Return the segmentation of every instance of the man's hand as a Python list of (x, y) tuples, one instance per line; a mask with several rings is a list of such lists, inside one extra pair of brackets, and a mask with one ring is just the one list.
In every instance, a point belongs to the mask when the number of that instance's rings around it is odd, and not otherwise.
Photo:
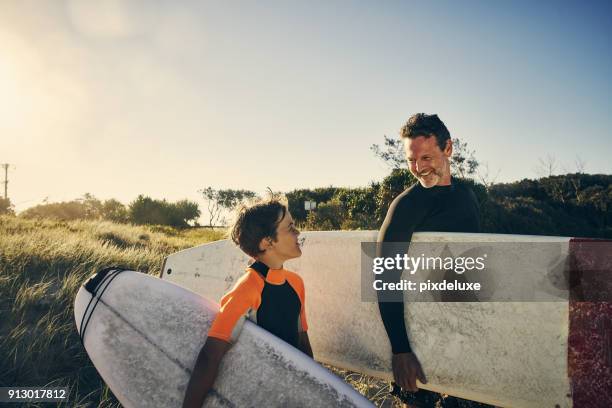
[(392, 359), (392, 368), (395, 382), (402, 388), (411, 392), (419, 391), (416, 384), (416, 378), (423, 384), (427, 384), (427, 380), (420, 363), (415, 354), (411, 352), (407, 353), (403, 353), (393, 354)]

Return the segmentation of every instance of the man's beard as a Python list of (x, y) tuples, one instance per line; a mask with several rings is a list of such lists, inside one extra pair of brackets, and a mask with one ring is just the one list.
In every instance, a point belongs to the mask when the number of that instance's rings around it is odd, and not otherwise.
[(422, 176), (420, 173), (417, 177), (417, 178), (421, 185), (425, 188), (429, 188), (433, 187), (438, 184), (442, 176), (441, 172), (437, 171), (437, 170), (432, 168), (428, 172), (430, 173), (426, 176)]

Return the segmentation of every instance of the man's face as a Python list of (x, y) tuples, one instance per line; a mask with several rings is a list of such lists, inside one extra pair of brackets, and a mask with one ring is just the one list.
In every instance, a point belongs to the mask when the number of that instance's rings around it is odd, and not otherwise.
[(433, 135), (429, 137), (421, 136), (412, 139), (408, 138), (404, 138), (404, 146), (407, 160), (410, 172), (416, 177), (423, 187), (428, 188), (438, 185), (450, 185), (450, 158), (452, 154), (452, 142), (449, 140), (444, 150), (441, 150), (438, 146), (436, 138)]
[(277, 230), (276, 241), (274, 241), (270, 250), (274, 252), (281, 259), (286, 260), (299, 257), (302, 253), (298, 240), (298, 237), (300, 233), (296, 228), (292, 216), (287, 209), (283, 218), (278, 225)]

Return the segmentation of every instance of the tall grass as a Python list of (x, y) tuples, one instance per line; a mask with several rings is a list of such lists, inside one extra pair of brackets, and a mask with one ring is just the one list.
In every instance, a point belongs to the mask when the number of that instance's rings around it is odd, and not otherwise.
[(78, 407), (100, 406), (114, 407), (119, 405), (100, 378), (80, 343), (73, 317), (73, 301), (79, 287), (88, 276), (105, 266), (120, 265), (136, 270), (155, 274), (159, 273), (164, 258), (174, 252), (223, 237), (224, 231), (214, 230), (192, 230), (182, 231), (166, 228), (161, 229), (115, 224), (108, 222), (81, 221), (65, 222), (46, 220), (26, 220), (14, 217), (0, 216), (0, 386), (61, 386), (70, 388), (70, 401), (63, 406)]
[[(28, 220), (15, 217), (0, 216), (0, 386), (69, 387), (69, 400), (61, 404), (30, 404), (25, 406), (35, 407), (50, 406), (86, 408), (91, 407), (116, 408), (121, 406), (99, 376), (79, 340), (73, 315), (73, 302), (80, 285), (93, 273), (106, 266), (117, 265), (156, 275), (160, 272), (163, 260), (169, 254), (210, 241), (223, 239), (225, 230), (192, 229), (182, 230), (160, 226), (150, 227), (123, 225), (104, 221), (76, 221)], [(388, 383), (364, 375), (328, 367), (378, 406), (385, 407), (399, 407), (397, 400), (388, 394)]]

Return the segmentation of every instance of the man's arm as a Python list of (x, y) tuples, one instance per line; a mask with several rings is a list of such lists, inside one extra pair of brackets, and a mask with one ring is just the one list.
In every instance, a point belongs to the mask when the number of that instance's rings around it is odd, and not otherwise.
[(223, 340), (212, 337), (208, 337), (199, 354), (186, 390), (185, 398), (183, 404), (183, 408), (201, 408), (207, 394), (211, 388), (217, 375), (220, 362), (227, 351), (230, 347), (230, 343)]
[[(383, 294), (379, 292), (379, 309), (384, 326), (391, 344), (393, 354), (392, 363), (395, 382), (406, 390), (417, 391), (416, 382), (417, 377), (423, 384), (427, 381), (417, 357), (412, 352), (407, 335), (405, 322), (403, 294), (397, 292), (398, 298), (389, 299), (390, 294)], [(398, 254), (403, 255), (408, 248), (403, 248), (403, 253), (398, 252), (400, 247), (388, 244), (395, 242), (407, 243), (411, 240), (414, 230), (426, 215), (430, 206), (409, 189), (395, 199), (388, 210), (387, 215), (378, 235), (378, 247), (377, 256), (386, 257), (394, 257)], [(402, 270), (387, 270), (382, 274), (381, 279), (387, 282), (400, 282)]]
[[(378, 234), (378, 240), (377, 257), (393, 257), (404, 254), (408, 247), (404, 245), (393, 245), (393, 243), (407, 243), (411, 240), (414, 230), (426, 214), (425, 207), (410, 189), (405, 191), (394, 200), (389, 208), (385, 219)], [(390, 293), (384, 293), (378, 292), (379, 308), (384, 325), (391, 344), (393, 353), (403, 353), (411, 351), (406, 332), (404, 313), (403, 293), (394, 292)], [(384, 282), (400, 282), (402, 270), (385, 270), (380, 277)]]

